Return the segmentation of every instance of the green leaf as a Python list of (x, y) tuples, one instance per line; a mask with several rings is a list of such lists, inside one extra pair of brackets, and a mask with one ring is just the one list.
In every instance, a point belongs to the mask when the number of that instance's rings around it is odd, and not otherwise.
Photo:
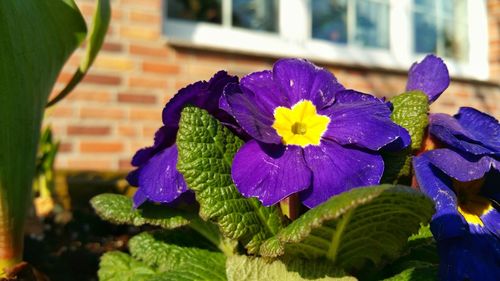
[(359, 269), (366, 265), (379, 265), (383, 262), (397, 258), (405, 245), (409, 236), (418, 231), (421, 222), (427, 222), (433, 213), (433, 203), (421, 193), (409, 187), (385, 185), (371, 187), (357, 188), (333, 197), (326, 202), (310, 210), (263, 244), (260, 252), (263, 256), (276, 257), (285, 254), (296, 255), (309, 259), (313, 259), (325, 257), (334, 265), (347, 271)]
[[(400, 274), (404, 275), (409, 273), (408, 269), (415, 269), (423, 267), (437, 267), (439, 264), (439, 257), (436, 243), (428, 225), (421, 227), (418, 233), (409, 237), (408, 241), (409, 241), (404, 250), (404, 254), (391, 264), (385, 268), (384, 267), (385, 276), (392, 276)], [(413, 280), (412, 278), (407, 280)]]
[(76, 71), (71, 79), (62, 91), (53, 99), (47, 104), (47, 107), (54, 105), (68, 95), (74, 88), (85, 76), (96, 57), (103, 44), (106, 33), (108, 29), (111, 16), (111, 6), (109, 0), (97, 0), (96, 6), (90, 31), (88, 34), (86, 50), (84, 57), (83, 57), (79, 67)]
[(12, 256), (11, 261), (4, 262), (4, 258), (0, 258), (0, 268), (7, 264), (21, 260), (24, 221), (31, 196), (31, 189), (35, 172), (35, 161), (43, 113), (49, 94), (64, 63), (85, 37), (86, 31), (85, 23), (73, 0), (24, 0), (22, 1), (0, 1), (0, 146), (0, 231), (0, 241), (10, 241), (1, 244), (3, 256)]
[(155, 270), (143, 263), (122, 252), (114, 251), (105, 254), (101, 257), (100, 266), (98, 273), (99, 281), (145, 281), (149, 280), (156, 274)]
[(165, 243), (164, 239), (161, 235), (144, 232), (133, 237), (129, 242), (129, 248), (132, 256), (143, 261), (148, 265), (157, 269), (157, 271), (162, 273), (160, 280), (192, 280), (190, 281), (205, 280), (222, 281), (226, 280), (225, 273), (225, 266), (226, 258), (222, 253), (214, 252), (196, 248), (179, 246)]
[(157, 226), (168, 229), (171, 229), (189, 224), (189, 215), (179, 210), (173, 209), (166, 206), (150, 204), (144, 204), (138, 209), (133, 208), (132, 200), (127, 196), (116, 194), (100, 194), (91, 199), (91, 205), (102, 219), (109, 221), (116, 224), (129, 224), (139, 226), (147, 224)]
[(263, 207), (256, 198), (244, 198), (237, 190), (232, 181), (231, 174), (231, 165), (233, 157), (243, 142), (204, 110), (193, 107), (186, 107), (182, 113), (177, 136), (177, 144), (179, 152), (179, 157), (177, 167), (182, 174), (190, 189), (195, 192), (197, 200), (200, 204), (200, 215), (203, 219), (215, 221), (227, 237), (241, 241), (250, 253), (257, 253), (260, 245), (263, 241), (278, 232), (282, 225), (279, 210), (275, 207)]
[(384, 161), (386, 166), (382, 181), (384, 183), (397, 183), (410, 185), (411, 181), (411, 156), (412, 152), (417, 151), (421, 148), (423, 139), (428, 122), (428, 114), (429, 108), (427, 95), (420, 91), (411, 91), (394, 97), (391, 101), (393, 108), (391, 119), (397, 124), (405, 128), (409, 133), (411, 137), (411, 147), (399, 152), (387, 152), (383, 154)]
[(356, 278), (347, 276), (343, 277), (338, 277), (342, 272), (331, 267), (331, 265), (320, 261), (313, 261), (295, 260), (292, 262), (284, 262), (280, 260), (268, 261), (262, 258), (256, 258), (244, 256), (233, 256), (228, 258), (226, 265), (226, 270), (228, 281), (237, 281), (241, 280), (250, 281), (259, 281), (263, 280), (270, 281), (304, 281), (308, 280), (321, 281), (338, 281), (342, 280), (349, 281), (356, 280)]
[(414, 267), (406, 269), (400, 273), (390, 278), (383, 280), (386, 281), (438, 281), (438, 266), (423, 266), (421, 267)]

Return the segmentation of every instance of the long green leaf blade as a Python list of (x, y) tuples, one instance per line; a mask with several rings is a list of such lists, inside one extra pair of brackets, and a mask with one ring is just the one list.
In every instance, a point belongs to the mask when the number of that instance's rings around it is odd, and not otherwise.
[(85, 76), (96, 57), (103, 44), (106, 33), (108, 29), (111, 16), (111, 5), (109, 0), (97, 0), (95, 12), (94, 12), (92, 24), (88, 36), (85, 54), (79, 66), (66, 86), (58, 95), (48, 102), (47, 107), (54, 105), (68, 95), (74, 88)]
[(85, 23), (73, 0), (24, 0), (22, 1), (0, 1), (0, 170), (0, 238), (5, 242), (0, 243), (0, 277), (2, 273), (2, 268), (13, 261), (21, 259), (24, 220), (31, 193), (32, 183), (35, 171), (35, 160), (43, 111), (49, 94), (64, 63), (85, 37), (86, 31)]

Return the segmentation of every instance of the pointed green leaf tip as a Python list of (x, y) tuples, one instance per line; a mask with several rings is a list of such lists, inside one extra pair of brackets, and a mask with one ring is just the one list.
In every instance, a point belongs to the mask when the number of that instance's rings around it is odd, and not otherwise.
[(411, 146), (412, 150), (419, 150), (422, 144), (424, 134), (424, 130), (428, 124), (428, 115), (429, 108), (427, 95), (420, 91), (411, 91), (397, 96), (390, 100), (393, 105), (393, 110), (391, 118), (395, 123), (407, 129), (410, 134), (412, 142)]
[(409, 133), (411, 137), (411, 146), (402, 151), (384, 153), (383, 157), (386, 165), (382, 181), (384, 183), (390, 183), (411, 184), (411, 155), (413, 151), (417, 151), (421, 148), (426, 128), (428, 124), (428, 115), (429, 107), (427, 95), (420, 91), (410, 91), (394, 97), (391, 101), (393, 108), (391, 118), (395, 123), (405, 128)]
[(102, 219), (109, 221), (116, 224), (131, 224), (137, 226), (148, 224), (150, 225), (159, 226), (163, 228), (170, 229), (182, 226), (189, 224), (188, 215), (180, 211), (165, 206), (146, 204), (139, 209), (134, 209), (132, 206), (132, 200), (124, 195), (114, 194), (100, 194), (91, 199), (91, 205)]
[(200, 216), (207, 220), (211, 220), (217, 223), (224, 234), (230, 238), (240, 240), (250, 253), (257, 253), (260, 245), (263, 241), (278, 232), (282, 226), (277, 207), (263, 207), (256, 198), (244, 198), (237, 190), (232, 181), (231, 174), (231, 165), (233, 157), (243, 142), (204, 110), (194, 107), (186, 107), (182, 113), (177, 136), (177, 143), (179, 154), (177, 168), (182, 173), (189, 188), (195, 192), (197, 200), (200, 204)]
[(262, 258), (258, 258), (243, 256), (235, 256), (228, 258), (226, 265), (227, 281), (237, 281), (241, 280), (250, 281), (304, 281), (308, 280), (313, 281), (356, 281), (355, 277), (332, 277), (343, 273), (341, 271), (333, 269), (330, 264), (327, 264), (321, 261), (312, 261), (296, 260), (289, 262), (285, 262), (278, 260), (270, 262)]
[(280, 256), (286, 253), (309, 259), (326, 258), (337, 267), (347, 270), (358, 270), (364, 266), (372, 264), (379, 265), (383, 262), (397, 258), (411, 234), (417, 232), (421, 222), (427, 222), (433, 213), (433, 203), (421, 193), (408, 187), (400, 186), (382, 185), (373, 187), (357, 188), (334, 197), (306, 213), (261, 246), (260, 252), (263, 256), (274, 257)]

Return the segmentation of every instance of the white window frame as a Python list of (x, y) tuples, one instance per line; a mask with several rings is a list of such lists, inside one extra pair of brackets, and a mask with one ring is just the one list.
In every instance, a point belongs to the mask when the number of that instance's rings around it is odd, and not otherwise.
[[(389, 22), (389, 49), (380, 49), (341, 44), (311, 38), (311, 28), (310, 0), (279, 0), (279, 16), (278, 33), (257, 31), (230, 26), (231, 16), (231, 0), (222, 0), (223, 4), (222, 18), (224, 24), (217, 24), (185, 21), (164, 17), (163, 31), (169, 44), (225, 51), (235, 52), (268, 57), (299, 57), (309, 59), (321, 63), (327, 63), (351, 65), (406, 71), (412, 63), (421, 59), (424, 54), (415, 54), (413, 48), (413, 14), (412, 10), (413, 0), (389, 0), (390, 17)], [(445, 58), (450, 73), (453, 77), (480, 80), (488, 80), (489, 76), (488, 51), (488, 30), (486, 0), (466, 0), (468, 9), (467, 14), (468, 36), (468, 62), (461, 62), (449, 58)]]

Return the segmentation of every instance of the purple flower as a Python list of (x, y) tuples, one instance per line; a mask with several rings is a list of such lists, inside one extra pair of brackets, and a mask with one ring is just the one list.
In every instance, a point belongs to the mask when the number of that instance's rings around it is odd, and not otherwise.
[(232, 114), (243, 129), (254, 139), (246, 143), (237, 153), (233, 161), (232, 176), (236, 186), (245, 197), (256, 197), (265, 205), (272, 205), (292, 194), (299, 192), (303, 203), (311, 208), (323, 202), (332, 196), (355, 187), (378, 184), (384, 169), (384, 164), (378, 150), (390, 143), (402, 138), (407, 146), (409, 139), (407, 131), (392, 122), (390, 118), (391, 111), (382, 101), (372, 96), (345, 89), (331, 73), (304, 60), (294, 59), (282, 59), (275, 63), (272, 71), (263, 71), (250, 74), (241, 79), (240, 85), (233, 84), (227, 86), (221, 99), (221, 107)]
[(138, 168), (130, 172), (127, 179), (131, 185), (138, 187), (133, 199), (135, 208), (139, 206), (146, 201), (162, 203), (172, 203), (188, 190), (182, 175), (178, 171), (176, 167), (178, 154), (177, 147), (175, 143), (181, 111), (188, 104), (203, 108), (225, 124), (230, 124), (234, 123), (233, 118), (224, 111), (219, 108), (218, 104), (224, 88), (228, 83), (238, 83), (238, 78), (234, 76), (230, 76), (224, 71), (220, 71), (213, 76), (208, 82), (204, 81), (200, 81), (190, 85), (182, 89), (168, 102), (163, 110), (162, 118), (164, 125), (156, 132), (153, 146), (142, 149), (136, 152), (132, 160), (132, 165)]
[(436, 207), (436, 213), (431, 222), (431, 229), (437, 241), (441, 259), (440, 273), (443, 280), (496, 280), (500, 274), (500, 215), (498, 202), (500, 201), (500, 125), (495, 118), (471, 108), (460, 108), (458, 115), (452, 116), (444, 114), (433, 114), (430, 118), (429, 132), (446, 147), (426, 152), (414, 159), (415, 171), (421, 190), (434, 200)]
[(408, 91), (419, 90), (425, 93), (429, 99), (429, 103), (431, 103), (437, 99), (444, 90), (449, 86), (450, 80), (448, 70), (442, 59), (433, 55), (428, 55), (419, 63), (414, 63), (411, 67), (409, 71), (406, 89)]

